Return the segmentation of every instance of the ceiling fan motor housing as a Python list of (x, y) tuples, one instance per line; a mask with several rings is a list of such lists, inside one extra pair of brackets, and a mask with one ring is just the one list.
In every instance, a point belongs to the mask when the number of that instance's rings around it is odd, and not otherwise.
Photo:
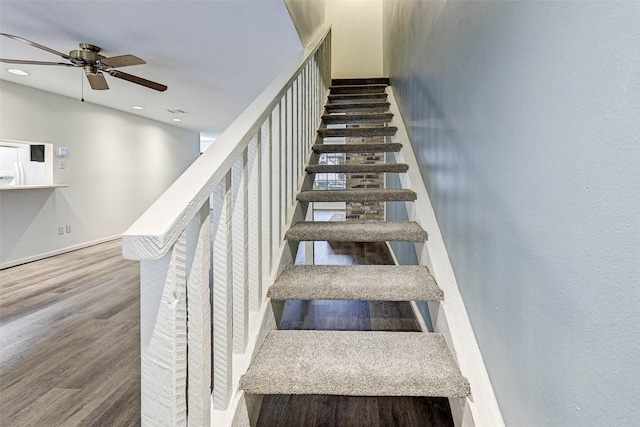
[(94, 45), (84, 43), (80, 43), (80, 50), (74, 50), (69, 52), (69, 56), (80, 61), (93, 65), (97, 62), (105, 57), (99, 53), (102, 49)]

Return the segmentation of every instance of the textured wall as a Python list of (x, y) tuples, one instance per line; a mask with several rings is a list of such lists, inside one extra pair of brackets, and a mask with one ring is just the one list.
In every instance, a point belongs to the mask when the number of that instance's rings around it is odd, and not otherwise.
[(284, 0), (300, 38), (304, 46), (308, 44), (316, 33), (325, 22), (325, 0)]
[[(65, 168), (60, 170), (58, 160), (54, 161), (54, 184), (69, 184), (68, 188), (53, 190), (6, 190), (0, 192), (0, 266), (122, 234), (150, 205), (199, 155), (199, 134), (126, 113), (8, 82), (2, 82), (0, 112), (1, 121), (0, 138), (14, 140), (53, 143), (55, 151), (59, 146), (70, 149)], [(72, 233), (59, 236), (57, 230), (58, 225), (71, 225)]]
[(469, 314), (507, 425), (518, 426), (631, 426), (640, 424), (635, 390), (640, 383), (640, 323), (638, 313), (640, 290), (640, 2), (506, 2), (502, 1), (448, 2), (390, 0), (385, 2), (385, 69), (389, 71)]

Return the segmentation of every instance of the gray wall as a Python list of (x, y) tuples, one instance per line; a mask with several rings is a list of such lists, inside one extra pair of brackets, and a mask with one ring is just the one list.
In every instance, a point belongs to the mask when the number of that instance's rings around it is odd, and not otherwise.
[(316, 33), (325, 22), (325, 0), (284, 0), (303, 45), (306, 46), (311, 40)]
[[(56, 253), (121, 235), (150, 205), (199, 155), (199, 134), (151, 120), (70, 98), (8, 82), (3, 80), (0, 89), (0, 139), (52, 143), (55, 149), (65, 146), (70, 151), (63, 170), (59, 168), (59, 158), (54, 160), (53, 184), (69, 184), (68, 188), (52, 190), (0, 190), (0, 267)], [(58, 235), (58, 225), (71, 225), (71, 234)]]
[(448, 2), (388, 0), (385, 4), (385, 68), (390, 74), (469, 314), (506, 422), (511, 426), (639, 426), (640, 422), (635, 393), (640, 381), (640, 288), (640, 2), (506, 2), (502, 1)]

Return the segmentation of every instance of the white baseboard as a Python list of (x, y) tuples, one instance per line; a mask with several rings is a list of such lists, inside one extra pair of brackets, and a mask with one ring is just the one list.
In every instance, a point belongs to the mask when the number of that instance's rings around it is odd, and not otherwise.
[(71, 246), (52, 251), (31, 256), (11, 261), (0, 263), (0, 270), (43, 259), (69, 252), (85, 248), (110, 241), (120, 239), (122, 235), (116, 235)]

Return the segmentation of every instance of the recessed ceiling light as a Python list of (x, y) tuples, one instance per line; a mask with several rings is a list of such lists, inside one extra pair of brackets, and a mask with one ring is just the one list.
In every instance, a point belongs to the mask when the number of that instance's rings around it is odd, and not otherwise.
[(132, 108), (136, 110), (143, 110), (143, 107), (139, 106), (133, 106)]
[(176, 122), (181, 122), (182, 120), (178, 118), (173, 118), (172, 120)]
[(26, 76), (30, 75), (29, 73), (19, 69), (8, 69), (7, 71), (13, 74), (22, 76)]

